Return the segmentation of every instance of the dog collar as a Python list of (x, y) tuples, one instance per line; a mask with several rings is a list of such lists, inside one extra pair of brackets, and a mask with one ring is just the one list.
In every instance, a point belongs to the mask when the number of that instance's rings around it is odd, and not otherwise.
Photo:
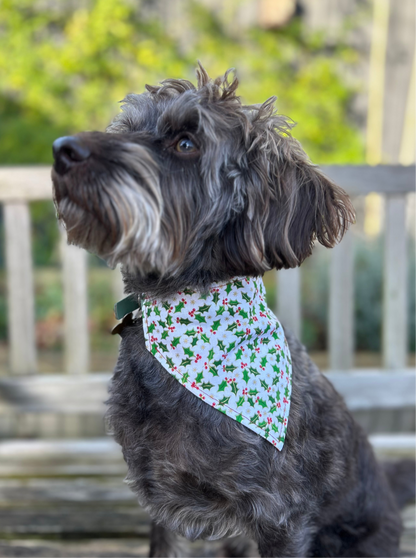
[(207, 404), (224, 413), (264, 438), (281, 451), (287, 430), (291, 391), (291, 363), (290, 352), (280, 323), (268, 307), (265, 298), (265, 288), (261, 277), (236, 277), (225, 283), (214, 283), (206, 294), (186, 289), (167, 299), (143, 299), (143, 323), (146, 347), (168, 372), (173, 376), (188, 390)]

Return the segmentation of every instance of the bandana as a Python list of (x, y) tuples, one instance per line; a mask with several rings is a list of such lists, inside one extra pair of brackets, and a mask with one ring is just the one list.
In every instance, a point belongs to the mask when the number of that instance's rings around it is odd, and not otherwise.
[(169, 373), (173, 376), (188, 390), (207, 404), (237, 421), (266, 439), (279, 450), (283, 448), (290, 406), (291, 384), (291, 363), (290, 352), (280, 323), (268, 307), (265, 298), (265, 288), (261, 277), (237, 277), (224, 284), (214, 283), (206, 294), (186, 289), (167, 299), (161, 300), (143, 299), (143, 325), (147, 348)]

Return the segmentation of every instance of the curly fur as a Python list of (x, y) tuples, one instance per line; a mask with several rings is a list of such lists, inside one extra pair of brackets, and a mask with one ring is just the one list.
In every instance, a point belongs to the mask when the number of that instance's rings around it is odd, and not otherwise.
[[(229, 72), (213, 81), (200, 65), (197, 88), (187, 80), (166, 80), (159, 86), (146, 86), (146, 93), (126, 96), (120, 113), (105, 133), (84, 133), (72, 138), (88, 150), (89, 156), (77, 161), (57, 152), (53, 177), (58, 214), (68, 228), (70, 241), (96, 252), (113, 264), (123, 263), (126, 292), (162, 298), (184, 287), (205, 291), (211, 283), (240, 275), (262, 275), (267, 269), (297, 267), (311, 252), (315, 240), (330, 248), (340, 240), (355, 216), (348, 197), (310, 162), (299, 144), (291, 135), (292, 121), (274, 111), (274, 97), (261, 105), (244, 106), (236, 93), (238, 79), (229, 80)], [(313, 364), (300, 343), (287, 331), (293, 364), (293, 392), (286, 440), (281, 453), (259, 436), (196, 398), (167, 373), (145, 348), (142, 322), (138, 319), (123, 330), (120, 354), (111, 385), (108, 416), (128, 466), (128, 483), (154, 521), (151, 556), (181, 556), (174, 532), (189, 538), (215, 539), (243, 534), (257, 541), (261, 556), (397, 556), (401, 524), (398, 510), (382, 468), (378, 465), (366, 437), (350, 415), (341, 397)], [(177, 151), (178, 140), (191, 137), (197, 151), (184, 155)], [(229, 555), (244, 555), (240, 539), (232, 539), (228, 547)]]

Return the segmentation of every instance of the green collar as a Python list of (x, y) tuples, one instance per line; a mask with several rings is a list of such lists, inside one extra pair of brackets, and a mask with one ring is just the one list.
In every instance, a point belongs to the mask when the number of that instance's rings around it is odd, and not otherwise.
[(115, 318), (118, 320), (122, 319), (128, 314), (140, 308), (139, 300), (137, 295), (131, 294), (115, 304), (114, 309)]

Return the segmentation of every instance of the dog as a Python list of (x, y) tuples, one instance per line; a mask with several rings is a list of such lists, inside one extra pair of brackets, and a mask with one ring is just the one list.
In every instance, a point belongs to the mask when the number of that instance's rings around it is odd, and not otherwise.
[[(68, 241), (103, 257), (112, 267), (121, 262), (126, 293), (142, 300), (142, 315), (129, 316), (120, 329), (121, 349), (110, 388), (108, 418), (128, 467), (128, 483), (152, 518), (150, 556), (182, 556), (177, 534), (192, 540), (234, 537), (227, 549), (230, 556), (249, 555), (236, 537), (242, 534), (256, 541), (261, 556), (398, 556), (401, 525), (398, 507), (383, 468), (377, 463), (367, 438), (348, 411), (343, 400), (309, 358), (302, 344), (288, 331), (283, 331), (264, 303), (260, 277), (268, 270), (297, 267), (311, 254), (315, 240), (330, 248), (340, 241), (355, 216), (349, 197), (310, 162), (299, 143), (291, 136), (292, 121), (274, 111), (275, 97), (259, 105), (243, 105), (236, 92), (239, 80), (230, 78), (230, 71), (213, 81), (199, 64), (197, 87), (185, 79), (168, 79), (139, 95), (129, 94), (123, 102), (122, 110), (104, 133), (90, 132), (55, 140), (53, 178), (56, 213), (67, 229)], [(195, 372), (217, 380), (216, 389), (237, 398), (248, 409), (264, 400), (239, 390), (237, 378), (245, 376), (244, 348), (256, 364), (252, 370), (254, 377), (270, 369), (272, 359), (263, 355), (257, 365), (255, 350), (268, 344), (271, 333), (285, 335), (273, 345), (286, 361), (286, 370), (278, 371), (272, 382), (285, 381), (285, 411), (274, 424), (269, 415), (244, 421), (227, 403), (212, 394), (212, 389), (189, 383), (188, 368), (180, 374), (173, 362), (175, 348), (184, 353), (188, 340)], [(212, 358), (198, 364), (194, 349), (202, 341), (194, 324), (211, 328), (204, 351), (223, 350), (213, 326), (221, 328), (227, 315), (235, 332), (245, 319), (249, 333), (239, 350), (241, 366), (229, 372)], [(250, 318), (244, 318), (238, 301), (231, 311), (228, 288), (245, 297)], [(261, 317), (264, 324), (258, 346), (246, 349), (258, 339), (250, 328)], [(213, 304), (221, 304), (219, 320), (205, 321)], [(276, 402), (276, 393), (265, 380), (264, 394)], [(156, 326), (152, 312), (157, 313), (160, 338), (152, 337)], [(183, 322), (191, 328), (172, 337)], [(200, 308), (201, 322), (195, 322), (195, 308)], [(172, 310), (175, 299), (178, 307), (176, 321)], [(231, 348), (226, 356), (239, 357)], [(157, 347), (166, 346), (167, 357)]]

